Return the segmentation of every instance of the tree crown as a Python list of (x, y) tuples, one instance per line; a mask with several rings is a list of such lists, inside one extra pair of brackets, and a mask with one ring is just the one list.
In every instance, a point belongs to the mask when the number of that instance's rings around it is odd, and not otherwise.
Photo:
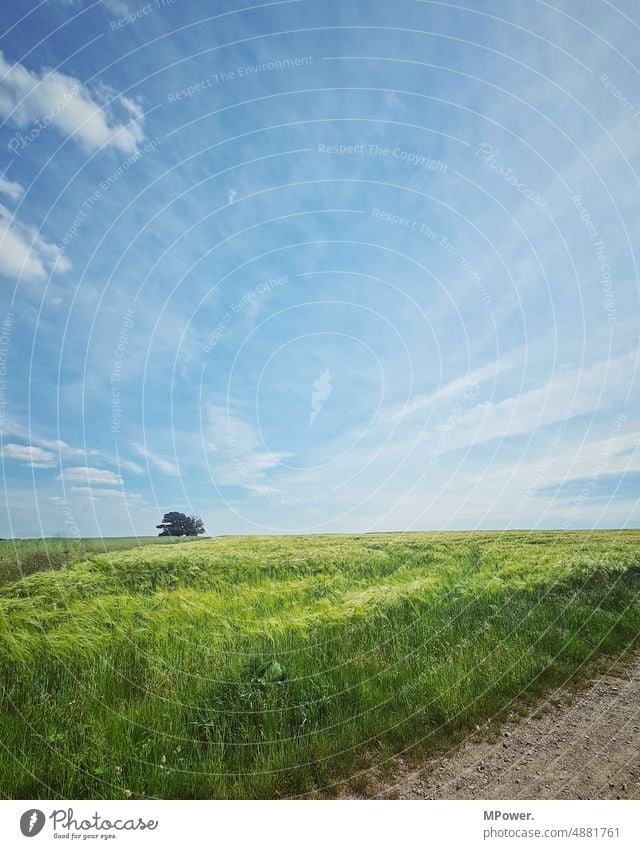
[(186, 514), (176, 511), (171, 511), (164, 514), (162, 522), (155, 527), (161, 530), (158, 536), (196, 536), (206, 533), (202, 519), (197, 515), (187, 516)]

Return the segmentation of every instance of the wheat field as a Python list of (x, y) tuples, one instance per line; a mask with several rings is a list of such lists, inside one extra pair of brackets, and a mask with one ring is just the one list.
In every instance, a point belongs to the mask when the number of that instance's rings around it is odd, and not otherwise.
[(0, 794), (15, 798), (272, 798), (303, 795), (335, 796), (349, 786), (366, 787), (370, 769), (392, 768), (394, 755), (418, 759), (452, 744), (467, 731), (490, 718), (496, 724), (507, 711), (558, 683), (583, 678), (600, 658), (632, 649), (640, 632), (639, 531), (590, 532), (424, 533), (274, 537), (231, 537), (77, 554), (63, 567), (34, 573), (0, 587)]

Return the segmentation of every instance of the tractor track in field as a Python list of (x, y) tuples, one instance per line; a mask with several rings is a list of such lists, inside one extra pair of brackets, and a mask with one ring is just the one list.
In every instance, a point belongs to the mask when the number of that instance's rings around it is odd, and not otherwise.
[(432, 758), (417, 766), (398, 757), (390, 777), (371, 777), (369, 789), (361, 795), (371, 798), (428, 799), (640, 799), (640, 655), (639, 651), (624, 663), (611, 662), (608, 670), (577, 692), (564, 688), (557, 688), (524, 717), (511, 716), (487, 741), (487, 726), (468, 737), (452, 751)]

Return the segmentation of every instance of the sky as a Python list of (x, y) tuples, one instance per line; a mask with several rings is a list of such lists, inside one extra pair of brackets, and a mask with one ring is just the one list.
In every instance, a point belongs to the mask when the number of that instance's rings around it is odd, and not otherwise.
[(168, 509), (200, 514), (210, 535), (476, 529), (638, 527), (640, 522), (638, 235), (640, 9), (631, 2), (445, 2), (426, 0), (282, 0), (260, 4), (174, 0), (51, 0), (30, 4), (4, 0), (0, 18), (0, 423), (3, 486), (0, 537), (150, 535)]

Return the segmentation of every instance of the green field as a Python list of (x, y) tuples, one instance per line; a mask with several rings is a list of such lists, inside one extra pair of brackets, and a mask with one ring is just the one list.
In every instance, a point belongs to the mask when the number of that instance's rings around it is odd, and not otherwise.
[(18, 539), (10, 539), (0, 540), (0, 585), (43, 570), (56, 569), (83, 558), (90, 554), (130, 549), (140, 546), (161, 543), (175, 544), (184, 541), (178, 537), (147, 537), (64, 538)]
[(579, 680), (599, 656), (617, 654), (635, 645), (640, 633), (640, 531), (534, 532), (223, 538), (91, 555), (62, 569), (34, 574), (0, 588), (0, 677), (3, 693), (0, 721), (0, 795), (15, 798), (223, 798), (337, 794), (346, 778), (366, 792), (367, 770), (401, 751), (416, 759), (449, 744), (470, 728), (507, 711), (514, 699), (530, 698), (573, 676)]

